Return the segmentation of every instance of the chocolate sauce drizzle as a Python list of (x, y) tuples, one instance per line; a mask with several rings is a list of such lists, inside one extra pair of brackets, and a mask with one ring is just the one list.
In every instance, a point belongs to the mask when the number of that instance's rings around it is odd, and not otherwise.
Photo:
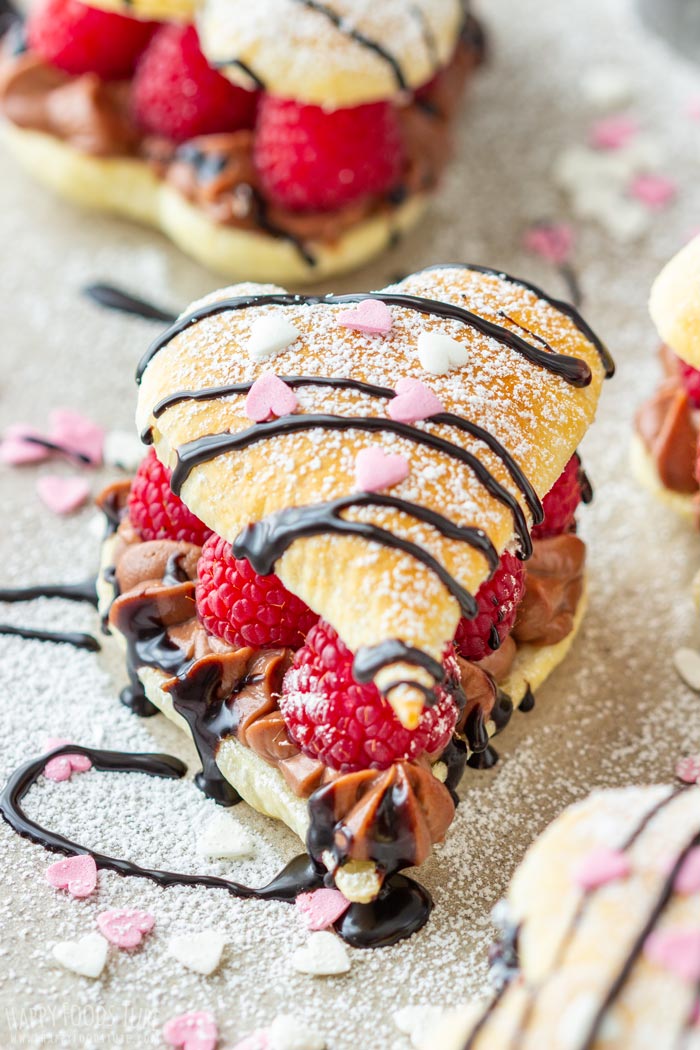
[[(108, 869), (125, 876), (140, 876), (163, 886), (199, 886), (224, 890), (237, 898), (294, 902), (298, 894), (323, 887), (328, 877), (309, 855), (301, 854), (288, 863), (272, 881), (258, 889), (216, 876), (179, 873), (142, 867), (130, 861), (99, 853), (45, 828), (27, 816), (22, 807), (25, 796), (41, 775), (49, 759), (67, 754), (78, 754), (89, 758), (97, 771), (118, 772), (139, 772), (150, 776), (178, 780), (185, 776), (188, 768), (178, 758), (163, 754), (144, 754), (109, 751), (69, 744), (55, 749), (25, 763), (11, 775), (0, 797), (0, 813), (16, 833), (52, 851), (70, 855), (91, 855), (99, 869)], [(387, 879), (377, 899), (370, 904), (353, 904), (336, 924), (338, 934), (353, 946), (367, 948), (388, 945), (409, 936), (427, 922), (433, 902), (425, 889), (406, 876), (395, 874)]]
[(102, 307), (125, 314), (159, 322), (170, 325), (176, 320), (177, 315), (109, 284), (103, 283), (93, 283), (83, 288), (83, 294)]
[[(0, 588), (0, 602), (17, 603), (35, 600), (42, 597), (62, 599), (75, 602), (88, 603), (97, 607), (96, 579), (91, 579), (71, 584), (54, 584), (36, 585), (20, 588)], [(101, 647), (98, 641), (92, 635), (80, 632), (57, 632), (0, 623), (0, 635), (13, 636), (52, 643), (71, 645), (75, 648), (91, 651), (99, 651)]]

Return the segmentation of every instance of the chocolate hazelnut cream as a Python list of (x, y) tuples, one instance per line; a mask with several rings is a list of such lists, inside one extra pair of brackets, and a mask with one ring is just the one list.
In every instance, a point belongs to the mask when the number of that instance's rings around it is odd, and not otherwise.
[(664, 379), (651, 398), (642, 404), (636, 415), (635, 423), (637, 431), (654, 462), (660, 480), (665, 487), (675, 492), (691, 495), (698, 493), (698, 481), (696, 475), (698, 440), (700, 433), (700, 414), (692, 405), (681, 379), (679, 360), (663, 345), (660, 351), (660, 358), (664, 372)]
[[(207, 632), (195, 613), (195, 585), (200, 548), (185, 542), (140, 540), (125, 513), (129, 482), (119, 482), (105, 490), (98, 502), (112, 517), (121, 515), (114, 552), (114, 567), (104, 575), (115, 587), (107, 624), (124, 635), (133, 687), (138, 685), (136, 674), (141, 667), (156, 667), (168, 676), (162, 687), (190, 728), (204, 768), (196, 780), (201, 788), (225, 804), (236, 800), (215, 763), (220, 742), (230, 736), (279, 771), (290, 791), (308, 802), (311, 824), (307, 846), (316, 860), (331, 853), (338, 864), (369, 859), (389, 871), (426, 860), (433, 844), (442, 840), (454, 816), (456, 789), (468, 752), (485, 753), (489, 740), (486, 723), (493, 720), (499, 730), (508, 720), (513, 706), (497, 685), (507, 677), (521, 643), (554, 644), (571, 632), (575, 610), (582, 592), (585, 546), (574, 534), (534, 541), (534, 553), (527, 566), (526, 591), (514, 631), (494, 653), (477, 665), (458, 658), (452, 691), (460, 710), (455, 739), (444, 753), (396, 763), (388, 769), (341, 773), (302, 753), (289, 735), (278, 705), (282, 679), (294, 655), (289, 649), (235, 649)], [(441, 761), (446, 771), (445, 782), (434, 775), (430, 762)], [(394, 831), (389, 859), (385, 827), (389, 814)]]
[(483, 39), (470, 20), (451, 62), (434, 82), (398, 110), (405, 146), (405, 161), (401, 182), (388, 194), (373, 196), (332, 212), (297, 213), (267, 203), (260, 191), (253, 161), (253, 132), (245, 130), (198, 137), (181, 144), (141, 133), (131, 115), (129, 82), (104, 82), (93, 74), (71, 76), (46, 64), (40, 57), (17, 46), (16, 31), (8, 33), (0, 51), (0, 112), (15, 126), (55, 136), (81, 152), (97, 157), (130, 157), (143, 159), (157, 175), (206, 213), (217, 224), (289, 238), (301, 246), (306, 241), (332, 242), (363, 219), (398, 206), (408, 196), (433, 189), (450, 156), (453, 119), (459, 106), (462, 89), (483, 56)]

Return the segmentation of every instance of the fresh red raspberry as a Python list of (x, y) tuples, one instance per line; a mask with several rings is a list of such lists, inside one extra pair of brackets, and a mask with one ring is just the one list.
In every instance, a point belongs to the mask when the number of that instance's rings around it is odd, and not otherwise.
[(581, 463), (578, 455), (574, 454), (548, 494), (543, 498), (544, 520), (541, 525), (533, 527), (531, 534), (534, 539), (542, 539), (572, 531), (575, 521), (575, 515), (582, 498), (581, 477)]
[[(463, 617), (460, 621), (454, 642), (457, 652), (468, 661), (477, 662), (490, 655), (503, 641), (513, 628), (516, 618), (518, 606), (523, 597), (525, 589), (525, 571), (523, 562), (509, 552), (504, 552), (495, 573), (481, 585), (476, 595), (478, 614), (473, 620)], [(498, 637), (498, 645), (493, 645), (496, 633)]]
[(144, 541), (163, 539), (189, 542), (199, 546), (211, 535), (211, 531), (189, 510), (178, 496), (173, 493), (170, 487), (170, 472), (157, 458), (154, 449), (150, 449), (139, 467), (131, 486), (128, 502), (129, 520)]
[(214, 534), (205, 543), (198, 565), (198, 583), (196, 589), (197, 613), (206, 630), (237, 648), (248, 646), (256, 648), (299, 647), (318, 618), (302, 600), (287, 590), (276, 575), (261, 576), (256, 573), (247, 560), (233, 557), (231, 543)]
[(209, 65), (200, 48), (196, 29), (191, 26), (164, 25), (158, 30), (138, 65), (132, 88), (132, 104), (136, 119), (146, 131), (179, 142), (198, 136), (232, 131), (253, 126), (257, 102), (257, 94), (234, 85)]
[(29, 47), (48, 63), (71, 75), (94, 73), (104, 80), (127, 79), (133, 72), (139, 57), (147, 46), (158, 24), (142, 21), (112, 12), (90, 7), (78, 0), (43, 0), (31, 9), (26, 26)]
[(263, 192), (274, 204), (295, 211), (324, 211), (338, 209), (369, 195), (384, 193), (396, 184), (401, 172), (403, 159), (403, 144), (396, 112), (391, 104), (382, 102), (328, 112), (317, 106), (308, 105), (264, 95), (259, 107), (254, 148), (254, 159)]
[(700, 408), (700, 371), (681, 359), (677, 357), (677, 365), (680, 378), (693, 408)]
[[(391, 706), (373, 683), (360, 684), (353, 678), (353, 656), (329, 624), (321, 619), (309, 632), (304, 646), (296, 653), (293, 664), (285, 675), (279, 705), (290, 735), (304, 753), (316, 758), (332, 769), (347, 772), (369, 768), (384, 769), (396, 761), (416, 758), (425, 753), (438, 754), (447, 746), (458, 717), (457, 707), (447, 692), (439, 688), (437, 701), (433, 707), (424, 709), (419, 725), (415, 730), (407, 730), (401, 725)], [(459, 672), (453, 655), (446, 659), (447, 673), (459, 682)]]

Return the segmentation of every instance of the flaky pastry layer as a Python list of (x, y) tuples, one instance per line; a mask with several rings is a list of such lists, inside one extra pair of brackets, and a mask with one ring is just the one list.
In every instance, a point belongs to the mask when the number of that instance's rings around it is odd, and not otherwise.
[(696, 236), (665, 265), (652, 286), (649, 306), (651, 315), (661, 338), (676, 354), (695, 368), (700, 368), (700, 236)]

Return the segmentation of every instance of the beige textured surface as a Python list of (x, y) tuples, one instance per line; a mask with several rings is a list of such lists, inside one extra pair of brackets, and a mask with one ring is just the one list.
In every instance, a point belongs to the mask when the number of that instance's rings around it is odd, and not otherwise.
[[(680, 188), (679, 203), (654, 219), (653, 234), (632, 248), (615, 246), (594, 227), (583, 229), (575, 255), (590, 321), (606, 336), (619, 361), (618, 377), (604, 388), (598, 420), (581, 448), (597, 495), (582, 516), (591, 576), (590, 610), (573, 651), (539, 694), (534, 712), (516, 716), (498, 745), (503, 761), (488, 773), (469, 772), (465, 797), (447, 841), (420, 875), (437, 902), (431, 921), (412, 941), (373, 954), (351, 953), (353, 969), (344, 977), (315, 980), (293, 972), (289, 958), (306, 938), (298, 917), (283, 904), (258, 904), (203, 890), (168, 890), (105, 873), (94, 901), (73, 902), (47, 888), (42, 877), (50, 857), (0, 825), (2, 858), (0, 1002), (0, 1047), (63, 1050), (91, 1047), (162, 1048), (160, 1025), (181, 1010), (200, 1007), (216, 1012), (225, 1049), (282, 1011), (294, 1010), (324, 1033), (332, 1050), (409, 1050), (409, 1041), (392, 1025), (391, 1012), (403, 1005), (463, 1001), (485, 989), (486, 949), (494, 933), (488, 915), (530, 842), (565, 805), (599, 786), (663, 782), (681, 751), (700, 750), (698, 699), (677, 680), (670, 657), (677, 645), (697, 645), (699, 635), (688, 584), (700, 561), (699, 537), (637, 484), (628, 468), (628, 439), (634, 409), (657, 381), (656, 334), (646, 309), (651, 280), (698, 222), (700, 191), (697, 175), (697, 129), (684, 112), (698, 88), (697, 75), (639, 32), (624, 0), (542, 0), (534, 7), (519, 0), (494, 0), (487, 6), (493, 41), (493, 63), (479, 79), (460, 136), (459, 159), (427, 224), (365, 274), (333, 284), (334, 291), (376, 287), (424, 262), (463, 258), (503, 267), (564, 293), (556, 274), (520, 250), (522, 232), (530, 221), (567, 214), (547, 172), (560, 144), (583, 140), (591, 118), (574, 71), (605, 61), (631, 70), (639, 89), (634, 110), (658, 139)], [(134, 405), (133, 367), (153, 329), (145, 323), (103, 314), (78, 296), (79, 287), (91, 278), (111, 279), (177, 308), (214, 288), (217, 279), (189, 263), (160, 237), (118, 221), (88, 217), (32, 185), (7, 158), (2, 158), (0, 326), (0, 415), (3, 424), (25, 419), (39, 425), (54, 404), (82, 406), (110, 427), (129, 425)], [(178, 731), (159, 718), (140, 724), (117, 704), (114, 685), (93, 656), (1, 638), (0, 770), (3, 777), (53, 735), (143, 750), (159, 748), (192, 757)], [(193, 786), (90, 773), (64, 785), (41, 785), (27, 807), (90, 844), (180, 870), (207, 870), (193, 853), (194, 830), (212, 811)], [(84, 577), (95, 568), (98, 539), (88, 531), (89, 512), (61, 521), (40, 510), (33, 488), (40, 470), (70, 471), (61, 465), (0, 474), (3, 505), (2, 582)], [(91, 983), (54, 968), (49, 945), (90, 932), (99, 910), (126, 906), (151, 908), (158, 925), (139, 953), (112, 953), (102, 979)], [(221, 971), (206, 979), (183, 970), (166, 955), (167, 937), (197, 927), (220, 927), (230, 939)], [(259, 842), (259, 859), (225, 865), (226, 873), (261, 883), (297, 850), (294, 838), (251, 813), (240, 814)], [(3, 620), (78, 628), (92, 622), (91, 610), (39, 602), (35, 607), (1, 607)]]
[(654, 282), (650, 297), (650, 312), (662, 340), (677, 354), (696, 368), (700, 367), (700, 236), (696, 236), (666, 264)]
[(304, 283), (356, 268), (382, 251), (395, 236), (410, 229), (419, 220), (426, 206), (425, 195), (415, 195), (396, 208), (367, 218), (345, 233), (333, 244), (309, 242), (317, 263), (312, 268), (290, 241), (250, 231), (213, 223), (204, 212), (156, 175), (144, 161), (130, 158), (105, 158), (86, 155), (52, 136), (5, 123), (0, 125), (0, 134), (6, 145), (30, 175), (59, 195), (84, 207), (134, 219), (163, 233), (195, 260), (232, 279), (296, 281)]
[(393, 64), (373, 48), (350, 38), (352, 31), (380, 45), (400, 68), (405, 85), (410, 89), (428, 82), (452, 53), (463, 20), (462, 0), (380, 0), (336, 0), (330, 7), (343, 20), (343, 31), (320, 10), (297, 0), (207, 0), (197, 21), (204, 51), (212, 62), (226, 70), (231, 78), (250, 88), (250, 80), (232, 58), (242, 62), (273, 94), (331, 108), (348, 107), (398, 96), (401, 90)]

